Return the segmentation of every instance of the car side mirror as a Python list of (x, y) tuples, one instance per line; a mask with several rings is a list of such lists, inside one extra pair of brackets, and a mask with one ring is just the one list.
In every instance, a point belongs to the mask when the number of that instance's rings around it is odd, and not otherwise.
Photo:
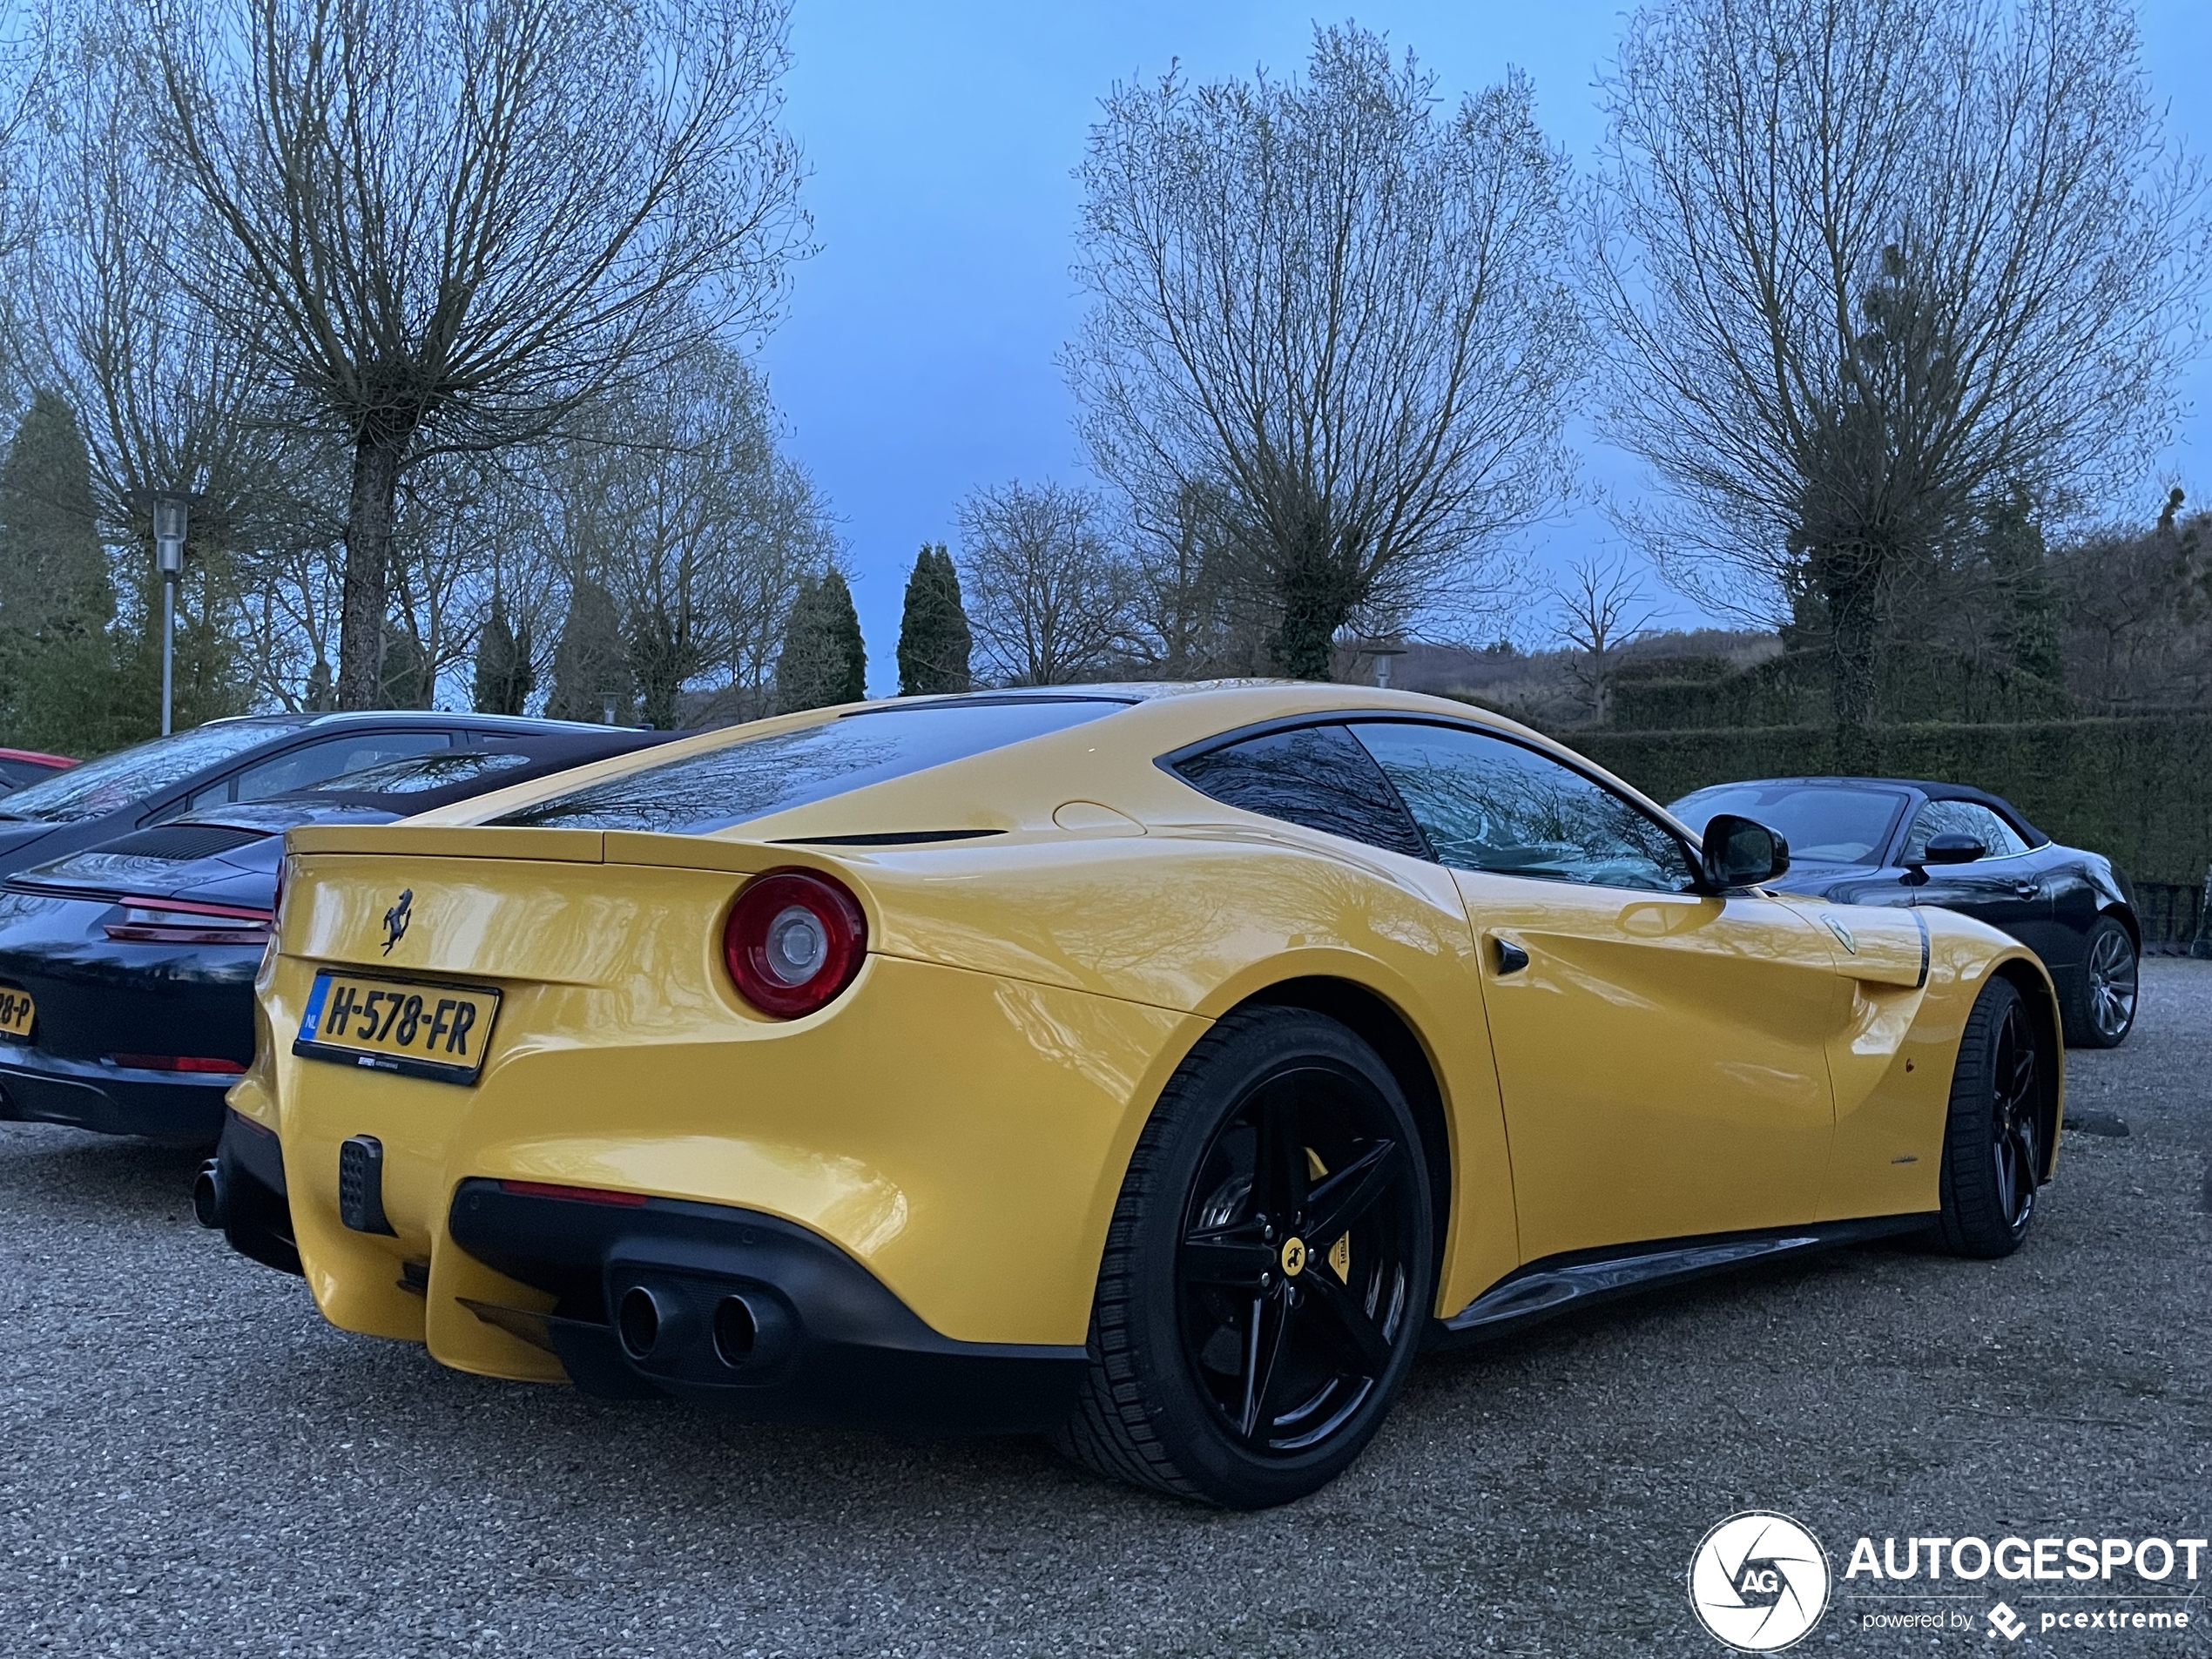
[(1706, 825), (1703, 843), (1703, 870), (1711, 885), (1724, 890), (1760, 885), (1782, 874), (1789, 867), (1790, 856), (1786, 839), (1762, 824), (1737, 814), (1717, 814)]
[(1926, 864), (1946, 865), (1975, 861), (1986, 856), (1988, 850), (1983, 842), (1973, 835), (1961, 833), (1946, 833), (1931, 837), (1925, 846), (1924, 859)]

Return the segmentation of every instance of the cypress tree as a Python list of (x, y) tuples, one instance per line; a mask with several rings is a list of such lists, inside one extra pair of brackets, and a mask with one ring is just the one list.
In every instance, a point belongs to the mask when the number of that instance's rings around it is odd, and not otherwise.
[(474, 674), (473, 703), (477, 712), (516, 716), (524, 713), (528, 698), (535, 688), (535, 676), (530, 659), (530, 640), (528, 619), (524, 618), (518, 630), (509, 624), (503, 599), (496, 595), (490, 617), (479, 636)]
[(432, 705), (435, 691), (423, 655), (408, 631), (388, 620), (380, 678), (379, 706), (388, 710), (426, 709)]
[(576, 582), (555, 655), (552, 689), (545, 711), (549, 718), (607, 724), (610, 705), (614, 723), (628, 723), (633, 694), (631, 671), (624, 640), (621, 614), (610, 592), (600, 583), (586, 579)]
[(846, 578), (833, 569), (826, 575), (822, 587), (822, 600), (838, 654), (840, 669), (836, 682), (836, 702), (859, 702), (867, 698), (865, 645), (855, 608)]
[(0, 729), (18, 745), (92, 754), (145, 734), (130, 722), (118, 645), (110, 631), (116, 616), (116, 596), (96, 523), (89, 455), (73, 412), (60, 397), (40, 389), (23, 417), (0, 463)]
[(866, 662), (860, 631), (848, 587), (842, 576), (833, 570), (820, 578), (803, 577), (786, 625), (776, 672), (778, 711), (786, 713), (863, 699), (866, 694)]
[(922, 545), (907, 587), (898, 653), (900, 696), (961, 692), (971, 689), (972, 632), (964, 611), (957, 574), (944, 544)]

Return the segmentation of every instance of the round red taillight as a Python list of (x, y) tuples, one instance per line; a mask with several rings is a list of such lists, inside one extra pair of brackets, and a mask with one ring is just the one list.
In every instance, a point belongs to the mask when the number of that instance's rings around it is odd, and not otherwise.
[(760, 1011), (783, 1019), (812, 1014), (836, 998), (858, 974), (867, 949), (866, 916), (850, 892), (832, 879), (811, 871), (787, 869), (759, 875), (740, 890), (724, 927), (725, 963), (741, 996)]

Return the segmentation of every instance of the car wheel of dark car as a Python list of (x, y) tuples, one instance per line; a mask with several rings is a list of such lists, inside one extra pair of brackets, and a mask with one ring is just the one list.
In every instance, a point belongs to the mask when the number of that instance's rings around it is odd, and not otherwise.
[(1428, 1318), (1433, 1271), (1429, 1183), (1412, 1115), (1394, 1077), (1370, 1048), (1339, 1022), (1305, 1010), (1268, 1008), (1224, 1018), (1184, 1062), (1139, 1141), (1110, 1225), (1089, 1336), (1089, 1371), (1076, 1409), (1054, 1439), (1060, 1450), (1095, 1471), (1230, 1507), (1258, 1508), (1307, 1495), (1336, 1477), (1371, 1440), (1404, 1380)]
[(2135, 1018), (2139, 995), (2139, 959), (2133, 937), (2122, 922), (2107, 914), (2094, 922), (2085, 941), (2084, 968), (2074, 1006), (2068, 1010), (2066, 1037), (2069, 1045), (2106, 1049), (2118, 1046), (2128, 1036)]
[(2046, 1068), (2051, 1063), (2024, 997), (2011, 981), (1995, 978), (1982, 990), (1970, 1015), (1959, 1051), (1949, 1103), (1940, 1180), (1940, 1219), (1937, 1230), (1943, 1246), (1956, 1255), (1988, 1258), (2009, 1255), (2023, 1241), (2033, 1217), (2038, 1182), (2044, 1164)]

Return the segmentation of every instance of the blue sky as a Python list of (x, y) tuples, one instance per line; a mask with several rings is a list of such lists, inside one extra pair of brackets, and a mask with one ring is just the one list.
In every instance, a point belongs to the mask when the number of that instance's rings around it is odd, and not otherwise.
[[(1072, 177), (1101, 96), (1116, 80), (1156, 78), (1178, 58), (1195, 78), (1298, 67), (1315, 23), (1352, 17), (1418, 53), (1452, 101), (1517, 67), (1533, 78), (1546, 131), (1582, 164), (1601, 135), (1591, 81), (1613, 49), (1624, 9), (1588, 0), (1381, 3), (1343, 14), (1251, 0), (891, 3), (882, 0), (796, 0), (787, 118), (813, 169), (806, 192), (822, 251), (799, 270), (789, 310), (763, 355), (796, 455), (810, 468), (840, 520), (852, 559), (873, 691), (895, 691), (894, 648), (905, 577), (924, 539), (958, 545), (955, 506), (970, 489), (1011, 480), (1089, 482), (1056, 355), (1082, 310), (1069, 271), (1079, 197)], [(2147, 62), (2175, 128), (2200, 152), (2212, 150), (2212, 105), (2201, 98), (2202, 69), (2212, 61), (2212, 7), (2199, 0), (2154, 0), (2141, 10)], [(2212, 494), (2212, 366), (2202, 361), (2189, 377), (2190, 413), (2162, 469), (2195, 494)], [(1554, 567), (1612, 537), (1601, 515), (1587, 508), (1529, 533), (1525, 551), (1539, 568)], [(1583, 437), (1583, 482), (1629, 495), (1642, 487), (1634, 464)], [(2147, 480), (2141, 514), (2155, 513), (2160, 484)], [(1676, 598), (1671, 620), (1695, 622), (1695, 609)], [(1520, 631), (1541, 636), (1543, 619), (1531, 615)]]

